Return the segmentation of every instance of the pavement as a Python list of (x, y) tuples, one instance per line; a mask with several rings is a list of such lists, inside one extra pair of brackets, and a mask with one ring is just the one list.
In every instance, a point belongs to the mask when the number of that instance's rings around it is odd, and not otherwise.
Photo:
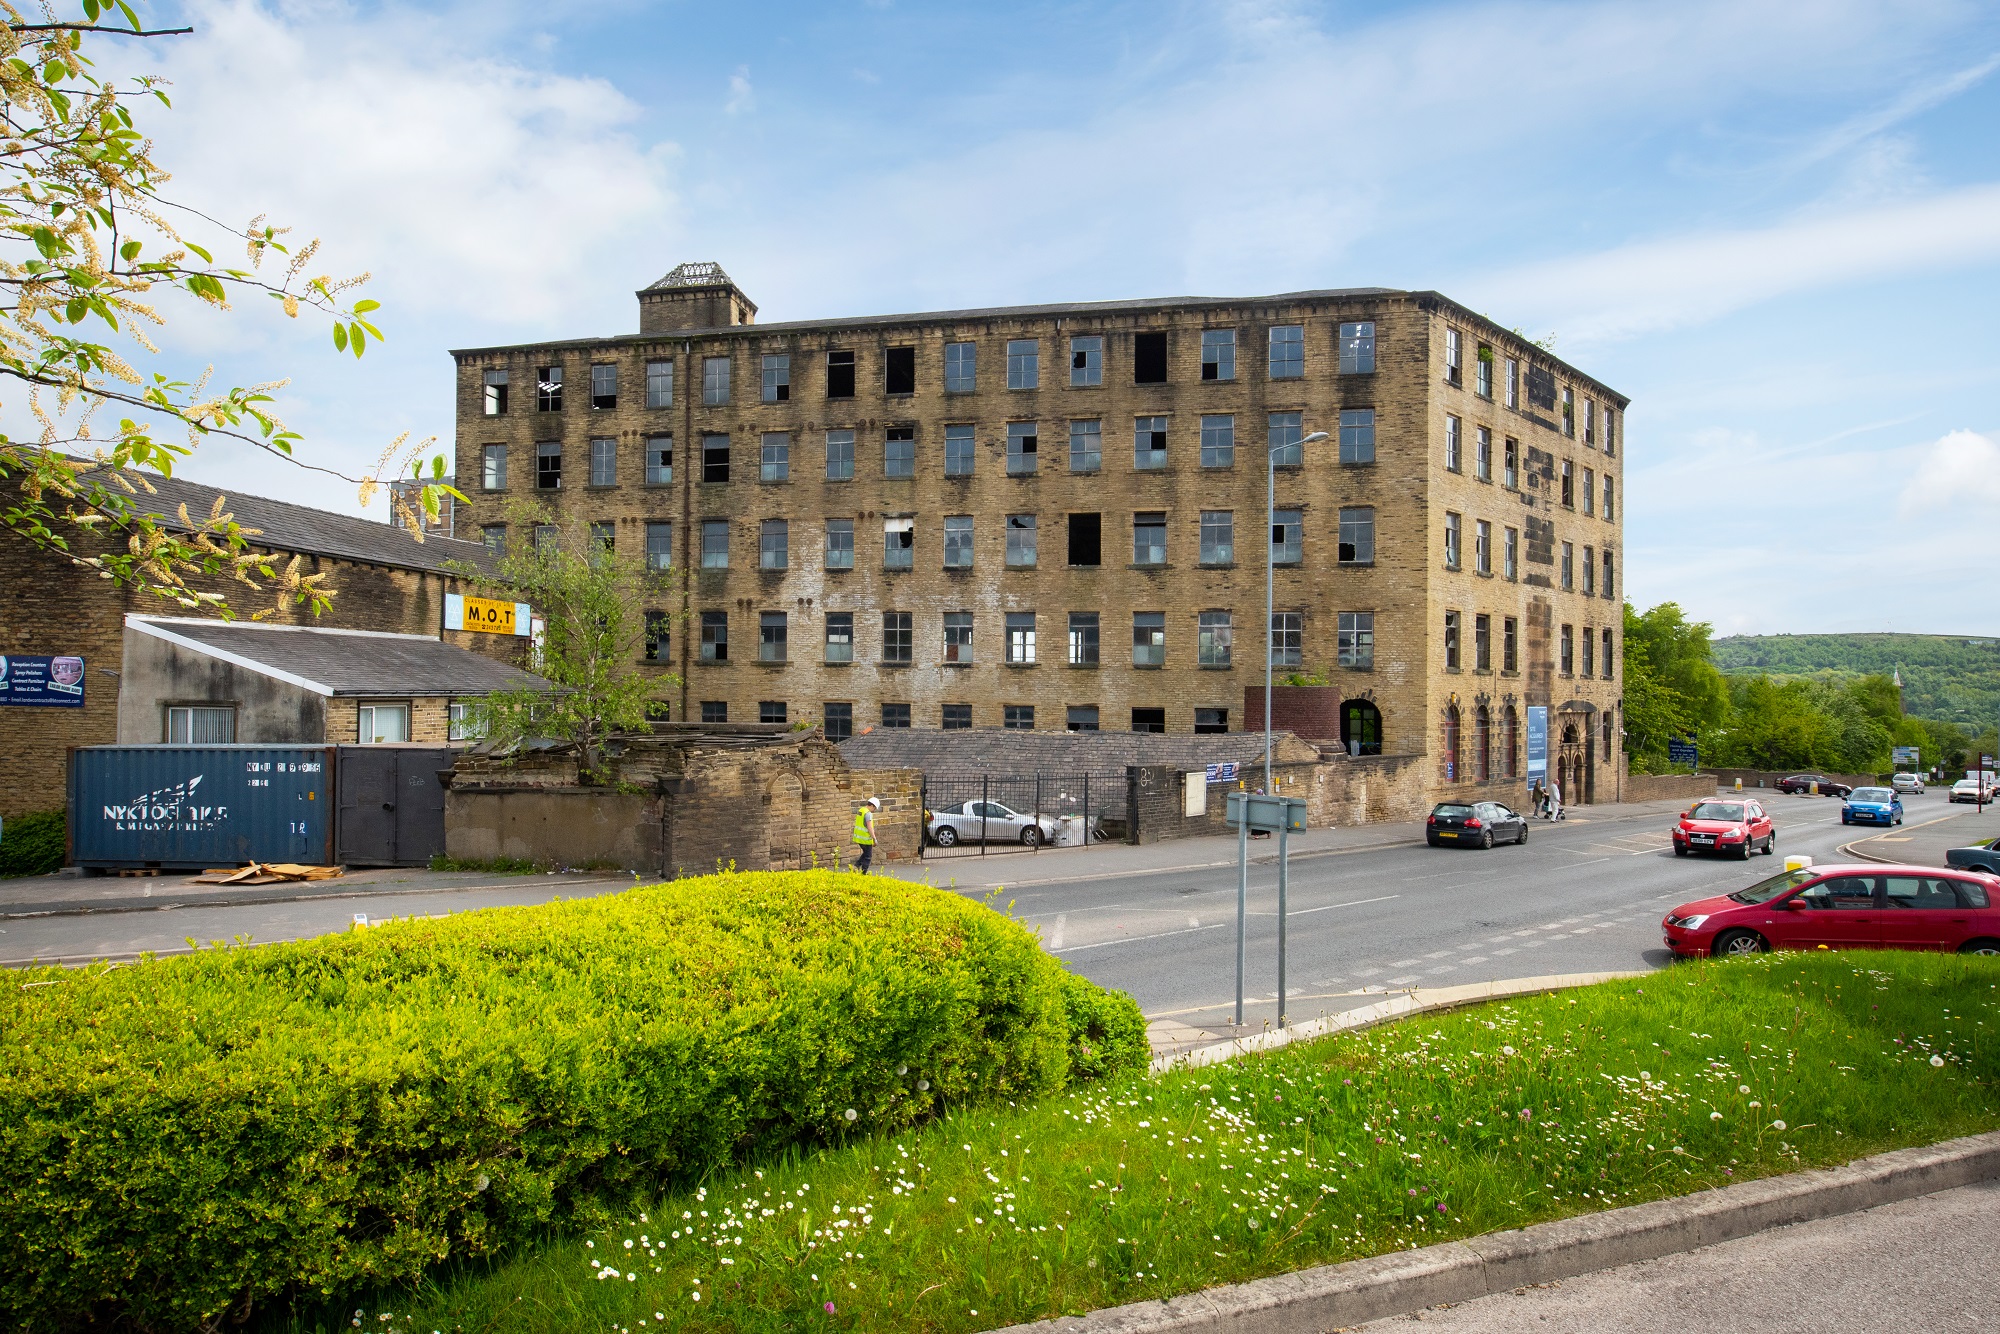
[(1917, 807), (1906, 801), (1905, 824), (1877, 832), (1850, 826), (1851, 839), (1845, 846), (1856, 859), (1945, 866), (1945, 851), (2000, 836), (2000, 805), (1988, 804), (1982, 813), (1976, 805), (1947, 805), (1941, 810), (1933, 810), (1937, 802), (1918, 797), (1926, 814), (1917, 815)]

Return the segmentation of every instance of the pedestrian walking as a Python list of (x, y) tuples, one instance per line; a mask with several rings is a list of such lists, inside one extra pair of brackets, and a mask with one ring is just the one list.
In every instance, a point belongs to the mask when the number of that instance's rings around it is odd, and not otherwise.
[(1548, 789), (1548, 794), (1551, 821), (1562, 821), (1564, 816), (1561, 791), (1557, 783), (1551, 778)]
[(860, 849), (853, 868), (864, 874), (869, 872), (876, 840), (875, 817), (881, 806), (880, 798), (871, 796), (860, 806), (855, 815), (851, 841)]

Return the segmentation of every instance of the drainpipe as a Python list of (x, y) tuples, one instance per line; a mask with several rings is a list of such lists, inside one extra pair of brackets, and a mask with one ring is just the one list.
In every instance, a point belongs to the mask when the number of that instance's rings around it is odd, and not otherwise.
[(682, 562), (679, 568), (683, 586), (681, 597), (682, 623), (679, 656), (681, 682), (679, 718), (684, 722), (688, 720), (691, 667), (692, 585), (694, 575), (691, 560), (692, 493), (690, 475), (693, 426), (692, 413), (694, 388), (691, 340), (684, 340), (684, 360), (687, 374), (680, 377), (683, 403), (684, 429), (677, 446), (679, 486), (682, 504), (680, 541)]

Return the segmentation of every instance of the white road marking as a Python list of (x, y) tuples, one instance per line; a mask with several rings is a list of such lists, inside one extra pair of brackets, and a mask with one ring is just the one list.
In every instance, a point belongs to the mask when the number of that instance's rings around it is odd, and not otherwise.
[(1482, 963), (1488, 961), (1488, 956), (1478, 955), (1466, 957), (1463, 962), (1468, 965)]
[(1419, 975), (1415, 974), (1410, 974), (1386, 979), (1390, 984), (1402, 984), (1419, 980)]
[[(1293, 918), (1334, 909), (1386, 901), (1400, 897), (1400, 895), (1387, 895), (1367, 899), (1323, 905), (1307, 909), (1289, 910), (1288, 916)], [(1276, 917), (1275, 912), (1251, 912), (1248, 916), (1261, 917)]]
[(1222, 924), (1217, 923), (1204, 927), (1188, 928), (1153, 934), (1096, 942), (1067, 948), (1060, 951), (1051, 948), (1050, 953), (1079, 951), (1176, 936), (1220, 928)]
[(1498, 949), (1493, 951), (1492, 956), (1496, 958), (1508, 956), (1517, 951), (1512, 948)]
[(1049, 947), (1051, 952), (1062, 949), (1066, 927), (1066, 914), (1059, 914), (1050, 939)]
[(1365, 978), (1377, 976), (1385, 970), (1371, 967), (1356, 970), (1355, 976)]
[(1428, 959), (1436, 959), (1445, 957), (1450, 952), (1441, 950), (1423, 956)]

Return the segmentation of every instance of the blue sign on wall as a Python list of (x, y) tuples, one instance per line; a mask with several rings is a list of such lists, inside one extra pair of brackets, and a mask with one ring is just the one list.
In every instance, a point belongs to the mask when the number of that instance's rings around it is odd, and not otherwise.
[(1670, 763), (1695, 768), (1699, 765), (1697, 744), (1691, 740), (1669, 739), (1667, 749)]
[(1530, 787), (1539, 781), (1546, 781), (1548, 772), (1548, 708), (1544, 706), (1527, 706), (1527, 781)]
[(84, 659), (80, 656), (36, 656), (10, 655), (0, 657), (0, 705), (80, 707), (84, 704)]

